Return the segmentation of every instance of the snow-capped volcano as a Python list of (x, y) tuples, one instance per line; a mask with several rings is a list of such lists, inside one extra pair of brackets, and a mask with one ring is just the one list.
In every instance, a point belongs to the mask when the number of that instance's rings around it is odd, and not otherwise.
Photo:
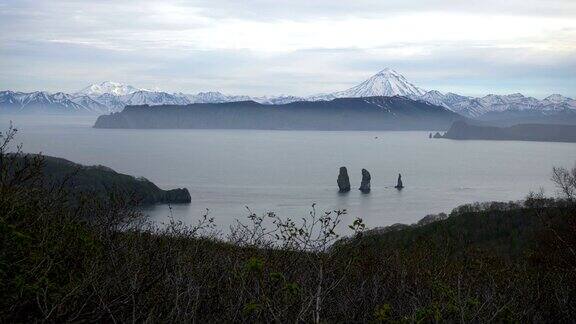
[(106, 81), (99, 84), (92, 84), (76, 93), (81, 94), (87, 95), (91, 97), (95, 97), (104, 94), (111, 94), (117, 96), (122, 96), (130, 94), (143, 89), (140, 89), (132, 86), (110, 81)]
[(358, 85), (346, 90), (333, 93), (334, 97), (360, 97), (383, 96), (405, 96), (409, 97), (414, 96), (419, 96), (424, 95), (425, 91), (417, 87), (408, 81), (404, 76), (392, 69), (386, 68), (371, 77)]
[(478, 98), (449, 93), (444, 94), (436, 90), (425, 91), (407, 80), (404, 76), (392, 69), (386, 68), (356, 86), (346, 90), (326, 94), (311, 96), (305, 99), (310, 101), (323, 100), (331, 100), (335, 98), (352, 97), (395, 96), (403, 96), (414, 100), (418, 100), (444, 107), (467, 117), (475, 118), (490, 112), (517, 111), (555, 111), (576, 108), (576, 100), (559, 95), (552, 95), (543, 100), (525, 96), (519, 93), (507, 95), (497, 95), (491, 94)]

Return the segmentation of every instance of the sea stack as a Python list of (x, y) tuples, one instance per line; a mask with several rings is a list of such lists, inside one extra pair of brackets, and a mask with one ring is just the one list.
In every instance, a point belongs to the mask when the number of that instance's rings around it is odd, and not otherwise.
[(350, 190), (350, 183), (349, 178), (346, 167), (340, 167), (337, 182), (339, 188), (339, 192), (343, 193), (345, 192), (349, 192)]
[(404, 187), (401, 179), (401, 174), (398, 174), (397, 185), (394, 187), (399, 190), (400, 190)]
[(361, 185), (359, 189), (362, 193), (369, 193), (370, 191), (370, 184), (371, 178), (370, 174), (366, 169), (362, 169), (362, 178)]

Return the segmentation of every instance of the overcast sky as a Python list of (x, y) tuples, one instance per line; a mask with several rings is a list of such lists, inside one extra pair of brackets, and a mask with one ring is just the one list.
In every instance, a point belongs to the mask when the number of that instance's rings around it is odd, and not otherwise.
[(576, 98), (576, 0), (347, 0), (213, 0), (183, 1), (113, 0), (83, 1), (61, 0), (0, 0), (0, 89), (64, 91), (73, 92), (89, 84), (110, 80), (131, 84), (140, 87), (190, 93), (214, 90), (232, 94), (261, 95), (293, 94), (305, 95), (346, 89), (386, 67), (393, 68), (422, 88), (456, 92), (467, 95), (501, 94), (519, 92), (541, 98), (553, 92)]

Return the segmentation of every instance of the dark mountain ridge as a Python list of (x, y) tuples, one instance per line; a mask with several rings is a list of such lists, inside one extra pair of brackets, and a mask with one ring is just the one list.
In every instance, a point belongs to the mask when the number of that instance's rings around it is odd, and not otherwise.
[(465, 118), (446, 108), (400, 96), (387, 97), (340, 98), (329, 101), (299, 101), (286, 104), (266, 105), (251, 101), (243, 101), (226, 103), (150, 106), (146, 105), (136, 106), (127, 106), (122, 112), (100, 116), (93, 127), (100, 128), (171, 128), (194, 129), (266, 129), (289, 130), (409, 130), (446, 129), (452, 122)]

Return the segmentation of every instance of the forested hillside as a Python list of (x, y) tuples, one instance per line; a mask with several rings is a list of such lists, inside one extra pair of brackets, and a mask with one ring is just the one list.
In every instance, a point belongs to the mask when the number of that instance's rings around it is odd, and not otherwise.
[[(576, 170), (554, 169), (554, 179), (564, 194), (556, 199), (531, 194), (524, 202), (478, 204), (459, 207), (448, 215), (430, 216), (417, 224), (366, 230), (361, 219), (354, 219), (343, 211), (321, 212), (313, 209), (304, 222), (280, 218), (273, 214), (244, 216), (226, 237), (214, 233), (214, 220), (207, 216), (200, 218), (194, 227), (174, 222), (161, 229), (149, 226), (131, 202), (118, 195), (104, 201), (92, 196), (72, 205), (66, 191), (54, 187), (21, 185), (30, 181), (41, 181), (44, 174), (37, 163), (23, 164), (16, 172), (8, 173), (6, 167), (15, 154), (5, 154), (11, 134), (3, 134), (0, 159), (0, 322), (72, 321), (109, 322), (368, 322), (572, 322), (576, 315), (576, 209), (574, 203)], [(342, 239), (333, 231), (339, 222), (348, 222), (355, 235)]]

